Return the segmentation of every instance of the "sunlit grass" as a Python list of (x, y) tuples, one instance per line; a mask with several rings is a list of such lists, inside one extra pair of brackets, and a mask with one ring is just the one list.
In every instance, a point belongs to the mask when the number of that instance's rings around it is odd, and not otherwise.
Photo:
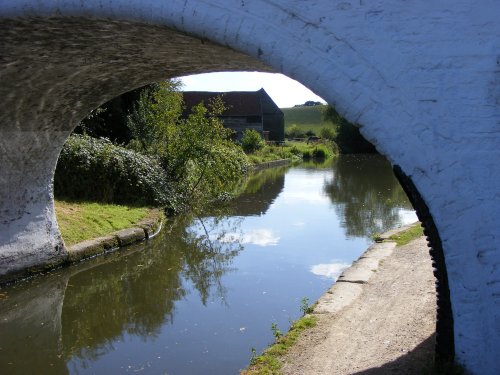
[(311, 315), (307, 315), (294, 322), (287, 333), (283, 336), (277, 337), (275, 343), (265, 350), (261, 355), (253, 356), (249, 367), (241, 372), (242, 375), (276, 375), (281, 374), (281, 370), (282, 364), (281, 359), (294, 344), (304, 330), (314, 327), (317, 323), (317, 318)]
[(315, 153), (317, 153), (320, 149), (325, 158), (329, 158), (337, 154), (332, 143), (310, 143), (295, 141), (290, 141), (282, 146), (272, 146), (268, 145), (261, 149), (248, 155), (248, 159), (251, 164), (258, 164), (275, 160), (286, 159), (295, 159), (300, 160), (303, 158), (306, 160), (310, 158), (314, 158)]
[(389, 239), (396, 242), (397, 246), (402, 246), (407, 244), (413, 240), (417, 238), (418, 238), (424, 234), (420, 223), (417, 223), (405, 231), (403, 231), (389, 237)]
[(63, 238), (66, 245), (69, 246), (79, 242), (108, 234), (114, 231), (130, 227), (148, 215), (149, 208), (145, 207), (132, 207), (120, 205), (106, 204), (86, 202), (71, 202), (56, 200), (55, 207), (58, 224)]

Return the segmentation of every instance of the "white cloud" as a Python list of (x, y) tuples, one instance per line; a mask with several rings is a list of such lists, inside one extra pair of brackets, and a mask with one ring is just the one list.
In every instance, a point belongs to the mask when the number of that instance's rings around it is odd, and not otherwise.
[(276, 246), (281, 238), (275, 234), (271, 230), (267, 229), (254, 229), (247, 232), (243, 234), (235, 233), (227, 233), (219, 239), (220, 242), (224, 242), (228, 243), (233, 242), (238, 242), (242, 244), (252, 244), (264, 247), (269, 246)]
[(352, 264), (337, 262), (339, 263), (321, 264), (313, 265), (310, 270), (313, 274), (325, 277), (336, 280), (343, 271)]

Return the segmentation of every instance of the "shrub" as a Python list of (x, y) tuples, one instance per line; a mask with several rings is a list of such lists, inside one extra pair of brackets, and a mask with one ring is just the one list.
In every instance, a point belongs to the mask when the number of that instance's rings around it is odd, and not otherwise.
[(330, 140), (334, 140), (336, 135), (336, 133), (333, 129), (325, 127), (322, 127), (320, 131), (320, 137), (324, 139)]
[(305, 137), (305, 134), (303, 130), (299, 128), (296, 124), (292, 124), (285, 132), (287, 138), (301, 138)]
[(307, 160), (311, 159), (312, 155), (310, 151), (309, 150), (305, 150), (302, 152), (302, 156), (304, 160)]
[(326, 153), (324, 149), (320, 148), (315, 148), (312, 153), (312, 157), (316, 159), (322, 159), (326, 158)]
[(315, 132), (313, 130), (309, 130), (307, 131), (306, 131), (305, 135), (309, 137), (316, 136)]
[(54, 179), (54, 187), (55, 195), (62, 198), (129, 204), (135, 204), (159, 206), (166, 204), (169, 190), (164, 172), (157, 160), (112, 144), (108, 139), (97, 139), (87, 136), (74, 134), (68, 139), (60, 155)]
[(264, 147), (265, 143), (258, 132), (256, 130), (250, 129), (246, 129), (241, 140), (241, 145), (245, 153), (252, 153)]

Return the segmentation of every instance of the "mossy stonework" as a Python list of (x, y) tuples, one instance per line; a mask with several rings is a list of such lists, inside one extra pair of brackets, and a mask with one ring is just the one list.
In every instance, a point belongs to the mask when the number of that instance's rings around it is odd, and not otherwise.
[(497, 230), (500, 207), (500, 134), (500, 59), (497, 51), (500, 43), (499, 1), (458, 0), (453, 2), (349, 1), (318, 0), (307, 4), (298, 0), (266, 0), (244, 1), (218, 0), (133, 0), (89, 1), (21, 0), (0, 3), (0, 98), (0, 275), (4, 277), (59, 262), (68, 256), (58, 231), (53, 205), (52, 179), (60, 149), (74, 127), (90, 110), (119, 94), (151, 82), (186, 74), (225, 70), (264, 70), (282, 72), (311, 88), (352, 122), (361, 124), (361, 133), (414, 183), (432, 218), (444, 253), (442, 267), (446, 266), (453, 317), (455, 359), (473, 374), (497, 374), (500, 370), (500, 357), (496, 353), (500, 343), (500, 237)]

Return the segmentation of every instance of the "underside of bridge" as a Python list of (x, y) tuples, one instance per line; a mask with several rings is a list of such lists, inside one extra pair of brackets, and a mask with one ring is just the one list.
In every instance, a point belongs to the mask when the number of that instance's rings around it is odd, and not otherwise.
[(447, 5), (426, 1), (410, 5), (399, 1), (359, 2), (320, 0), (309, 3), (306, 10), (302, 1), (264, 0), (234, 2), (230, 0), (196, 1), (125, 0), (109, 1), (23, 1), (0, 3), (0, 278), (4, 279), (65, 261), (66, 253), (54, 217), (52, 180), (59, 152), (74, 127), (90, 110), (121, 93), (161, 79), (202, 72), (239, 70), (277, 71), (296, 79), (318, 93), (350, 120), (362, 124), (361, 132), (391, 161), (426, 222), (436, 250), (443, 249), (437, 265), (448, 272), (449, 292), (453, 325), (450, 330), (456, 361), (474, 374), (497, 374), (500, 370), (500, 359), (495, 348), (500, 347), (500, 239), (497, 222), (500, 211), (500, 74), (500, 27), (495, 16), (500, 14), (500, 5), (494, 0), (485, 0), (480, 8), (471, 0), (459, 0)]

